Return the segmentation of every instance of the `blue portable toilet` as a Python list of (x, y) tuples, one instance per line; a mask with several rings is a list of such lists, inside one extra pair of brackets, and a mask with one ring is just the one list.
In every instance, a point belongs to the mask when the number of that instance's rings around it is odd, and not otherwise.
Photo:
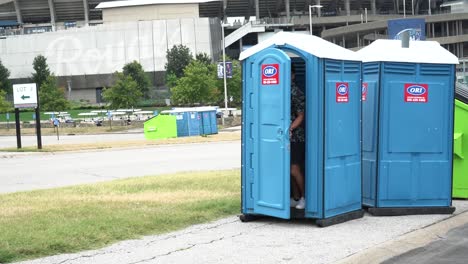
[(453, 108), (455, 80), (455, 66), (458, 62), (458, 58), (433, 41), (411, 41), (408, 48), (403, 48), (400, 40), (377, 40), (358, 52), (363, 62), (363, 204), (371, 214), (378, 215), (429, 214), (450, 214), (456, 209), (451, 206), (453, 135)]
[(206, 107), (197, 107), (193, 109), (198, 112), (200, 123), (200, 134), (202, 135), (206, 135), (217, 134), (218, 132), (216, 114), (216, 107), (204, 106)]
[(162, 111), (161, 114), (168, 114), (176, 116), (177, 132), (177, 137), (193, 136), (200, 135), (200, 121), (197, 113), (194, 109), (190, 108), (174, 108), (176, 109)]
[[(243, 77), (242, 142), (242, 210), (241, 221), (248, 221), (262, 215), (270, 216), (286, 219), (301, 217), (315, 219), (318, 226), (327, 226), (363, 216), (361, 196), (361, 146), (360, 141), (361, 89), (361, 63), (357, 54), (317, 37), (309, 35), (281, 32), (241, 53)], [(305, 210), (290, 209), (290, 144), (289, 135), (291, 99), (291, 56), (297, 64), (299, 58), (305, 67), (296, 67), (296, 74), (304, 75), (303, 84), (306, 98), (305, 125), (306, 134), (304, 171), (305, 177), (305, 192), (306, 206)], [(303, 72), (297, 72), (301, 68)]]

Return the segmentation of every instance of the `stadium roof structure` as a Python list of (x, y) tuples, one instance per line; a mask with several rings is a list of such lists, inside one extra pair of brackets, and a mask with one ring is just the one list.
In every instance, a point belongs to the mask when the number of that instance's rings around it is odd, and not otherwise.
[[(255, 0), (125, 0), (127, 1), (119, 0), (0, 0), (0, 20), (14, 20), (19, 22), (20, 24), (25, 23), (37, 24), (42, 23), (52, 23), (52, 15), (54, 18), (55, 22), (72, 22), (90, 20), (102, 20), (102, 9), (135, 5), (193, 3), (199, 3), (200, 17), (243, 17), (248, 18), (256, 15), (256, 7)], [(285, 15), (285, 1), (279, 0), (258, 0), (258, 14), (260, 18), (273, 18)], [(291, 15), (296, 15), (308, 16), (308, 7), (315, 0), (290, 0), (289, 6)], [(336, 15), (337, 10), (343, 9), (343, 1), (327, 0), (321, 0), (320, 2), (323, 7), (321, 10), (323, 16), (331, 16)], [(351, 10), (363, 10), (364, 7), (370, 9), (370, 0), (358, 1), (350, 0), (350, 6)], [(393, 0), (381, 0), (379, 8), (384, 10), (393, 9)]]
[[(106, 8), (122, 6), (139, 5), (158, 3), (176, 4), (177, 3), (198, 3), (200, 7), (200, 17), (222, 17), (223, 0), (161, 0), (157, 1), (139, 0), (124, 1), (108, 0), (14, 0), (0, 0), (0, 21), (16, 21), (20, 24), (35, 24), (63, 22), (71, 22), (84, 21), (89, 22), (98, 21), (102, 21), (102, 9)], [(248, 1), (250, 0), (232, 0), (235, 1)], [(100, 8), (96, 8), (99, 4)]]
[(20, 24), (25, 23), (25, 24), (50, 23), (54, 20), (58, 22), (85, 21), (86, 20), (102, 20), (102, 11), (94, 9), (98, 4), (103, 2), (116, 1), (114, 0), (51, 0), (53, 1), (45, 0), (0, 0), (0, 20), (13, 20), (19, 22)]
[(111, 8), (128, 7), (136, 6), (151, 5), (172, 4), (183, 4), (198, 3), (217, 2), (224, 1), (222, 0), (130, 0), (122, 0), (124, 1), (119, 1), (105, 2), (100, 4), (95, 8), (98, 9), (106, 9)]

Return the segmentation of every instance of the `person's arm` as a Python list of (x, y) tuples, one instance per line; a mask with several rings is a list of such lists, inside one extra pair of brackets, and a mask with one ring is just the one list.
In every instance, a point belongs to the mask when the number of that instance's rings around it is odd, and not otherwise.
[(293, 122), (292, 121), (290, 128), (289, 127), (289, 132), (290, 138), (292, 135), (292, 131), (302, 124), (302, 123), (304, 119), (304, 112), (299, 112), (298, 111), (297, 116)]
[(302, 124), (302, 123), (304, 119), (304, 112), (298, 112), (297, 115), (296, 119), (291, 123), (290, 129), (291, 131), (295, 129)]

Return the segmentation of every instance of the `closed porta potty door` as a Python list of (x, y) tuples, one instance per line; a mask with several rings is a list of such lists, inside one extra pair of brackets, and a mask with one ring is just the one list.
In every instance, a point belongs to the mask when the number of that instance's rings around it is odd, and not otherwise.
[(246, 132), (245, 137), (245, 163), (247, 175), (246, 180), (246, 190), (247, 194), (244, 199), (247, 207), (253, 209), (253, 213), (288, 219), (290, 218), (290, 144), (288, 131), (290, 123), (290, 97), (291, 75), (291, 62), (289, 56), (281, 50), (274, 48), (268, 48), (249, 58), (247, 62), (244, 77), (246, 81), (244, 109), (246, 110), (245, 126)]

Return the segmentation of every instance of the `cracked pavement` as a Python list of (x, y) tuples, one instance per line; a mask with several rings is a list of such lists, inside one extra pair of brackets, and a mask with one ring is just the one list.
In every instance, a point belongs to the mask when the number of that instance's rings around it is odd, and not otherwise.
[[(148, 236), (138, 239), (119, 242), (105, 248), (73, 254), (58, 255), (19, 263), (24, 264), (82, 264), (86, 263), (113, 264), (196, 263), (208, 264), (215, 263), (332, 263), (343, 259), (349, 256), (397, 238), (406, 234), (449, 218), (451, 215), (426, 215), (383, 217), (374, 217), (367, 214), (363, 218), (324, 228), (316, 227), (311, 220), (294, 220), (288, 221), (271, 218), (265, 218), (247, 223), (241, 223), (235, 215), (206, 224), (192, 226), (183, 230), (162, 235)], [(468, 201), (453, 201), (457, 208), (455, 215), (468, 211)]]

